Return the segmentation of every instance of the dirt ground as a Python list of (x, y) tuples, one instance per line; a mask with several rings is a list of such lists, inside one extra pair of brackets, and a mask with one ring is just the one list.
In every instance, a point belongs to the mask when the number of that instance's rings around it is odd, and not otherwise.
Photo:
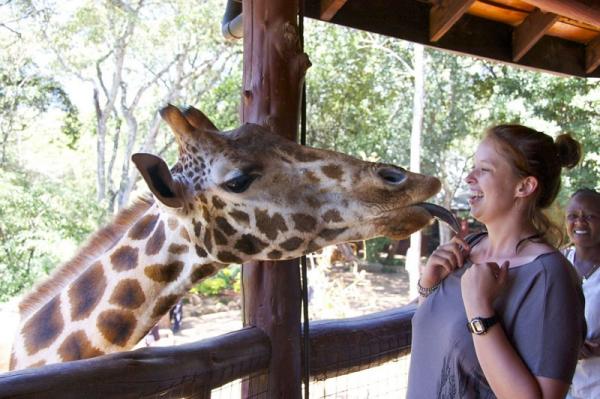
[[(400, 267), (390, 269), (386, 272), (368, 270), (381, 269), (376, 266), (367, 266), (358, 271), (353, 271), (351, 265), (338, 265), (327, 268), (315, 268), (309, 269), (308, 279), (309, 283), (309, 312), (311, 320), (316, 320), (353, 317), (401, 306), (409, 302), (408, 293), (408, 274)], [(240, 295), (230, 293), (224, 296), (209, 298), (189, 295), (184, 301), (182, 327), (180, 332), (174, 335), (168, 327), (168, 320), (162, 320), (159, 341), (155, 342), (151, 339), (138, 345), (160, 346), (181, 344), (215, 336), (242, 328), (241, 303)]]

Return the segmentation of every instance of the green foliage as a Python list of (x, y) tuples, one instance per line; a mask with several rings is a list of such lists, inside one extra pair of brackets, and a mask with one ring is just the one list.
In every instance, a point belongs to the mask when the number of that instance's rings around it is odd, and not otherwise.
[(78, 109), (71, 101), (61, 84), (51, 77), (40, 73), (36, 64), (30, 59), (13, 58), (11, 53), (7, 52), (8, 58), (0, 61), (0, 122), (1, 148), (2, 156), (0, 164), (6, 163), (11, 153), (9, 149), (10, 145), (19, 140), (18, 135), (39, 120), (39, 116), (53, 108), (60, 110), (63, 114), (63, 122), (62, 131), (69, 140), (69, 146), (73, 148), (80, 136), (81, 125), (78, 114)]
[(239, 293), (241, 286), (241, 265), (232, 265), (228, 267), (220, 270), (217, 273), (217, 274), (202, 281), (190, 290), (191, 292), (207, 296), (217, 296), (222, 294), (227, 291)]
[(57, 264), (65, 261), (74, 254), (76, 248), (90, 232), (96, 229), (99, 221), (103, 216), (101, 209), (95, 205), (93, 198), (79, 192), (82, 187), (78, 184), (76, 188), (73, 181), (63, 180), (54, 180), (31, 171), (23, 170), (4, 170), (0, 175), (0, 302), (7, 300), (28, 288), (37, 280), (51, 272)]

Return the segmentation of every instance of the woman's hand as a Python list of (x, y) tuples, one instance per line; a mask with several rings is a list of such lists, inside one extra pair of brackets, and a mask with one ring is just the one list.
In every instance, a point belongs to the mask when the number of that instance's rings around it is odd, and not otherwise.
[(586, 340), (581, 350), (580, 357), (578, 358), (582, 359), (586, 359), (587, 358), (600, 356), (600, 341), (598, 340)]
[(481, 264), (473, 264), (463, 275), (461, 279), (461, 288), (463, 301), (468, 318), (479, 316), (490, 316), (493, 311), (492, 305), (506, 284), (508, 275), (509, 262), (505, 261), (501, 266), (494, 262), (489, 262)]
[(428, 288), (432, 287), (439, 283), (458, 267), (462, 267), (470, 251), (469, 245), (461, 238), (455, 236), (452, 240), (445, 244), (439, 246), (430, 256), (423, 270), (420, 282), (421, 286)]

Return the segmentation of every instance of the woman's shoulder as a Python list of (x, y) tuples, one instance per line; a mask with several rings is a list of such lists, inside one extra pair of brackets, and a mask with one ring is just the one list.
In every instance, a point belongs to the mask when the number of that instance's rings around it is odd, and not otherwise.
[(554, 249), (555, 250), (541, 254), (532, 262), (538, 265), (538, 269), (548, 275), (552, 280), (556, 279), (575, 284), (578, 284), (578, 278), (570, 262), (561, 251)]

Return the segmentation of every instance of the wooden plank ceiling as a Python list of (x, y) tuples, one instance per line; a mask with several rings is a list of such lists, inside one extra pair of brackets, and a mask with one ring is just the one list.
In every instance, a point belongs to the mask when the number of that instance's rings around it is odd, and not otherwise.
[(353, 28), (400, 38), (433, 47), (559, 74), (586, 77), (600, 77), (600, 0), (306, 0), (306, 16), (313, 18)]

